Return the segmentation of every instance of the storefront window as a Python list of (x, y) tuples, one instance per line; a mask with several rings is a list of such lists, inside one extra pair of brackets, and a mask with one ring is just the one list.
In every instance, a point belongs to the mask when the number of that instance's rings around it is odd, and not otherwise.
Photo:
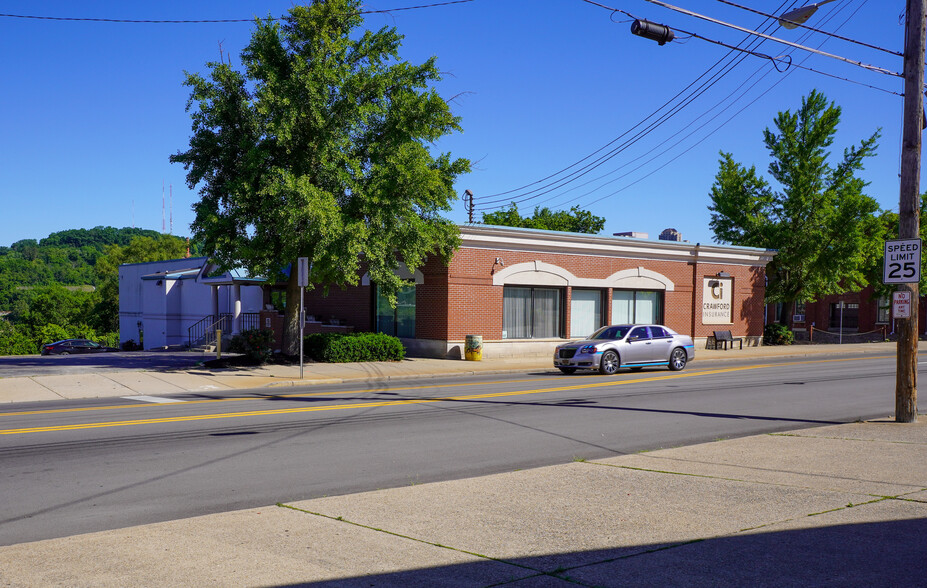
[(503, 339), (548, 338), (561, 337), (561, 323), (561, 290), (553, 288), (506, 287), (503, 290)]
[(570, 337), (575, 338), (587, 336), (603, 325), (602, 312), (602, 290), (573, 289), (571, 294), (570, 315)]
[(402, 338), (415, 338), (415, 285), (411, 284), (399, 290), (397, 294), (397, 307), (393, 308), (386, 297), (382, 295), (378, 286), (376, 293), (376, 331)]
[(891, 302), (889, 298), (885, 297), (881, 297), (878, 301), (878, 310), (876, 323), (886, 324), (891, 322)]
[(612, 324), (645, 324), (662, 322), (662, 291), (643, 291), (615, 290), (613, 294), (612, 311)]

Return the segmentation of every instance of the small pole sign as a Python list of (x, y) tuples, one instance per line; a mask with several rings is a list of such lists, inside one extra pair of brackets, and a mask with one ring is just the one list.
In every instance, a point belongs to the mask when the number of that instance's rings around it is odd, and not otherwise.
[(895, 291), (892, 296), (892, 309), (893, 318), (911, 318), (911, 305), (912, 295), (910, 291)]
[(883, 272), (883, 283), (890, 284), (919, 283), (920, 279), (921, 249), (921, 239), (916, 239), (885, 241)]

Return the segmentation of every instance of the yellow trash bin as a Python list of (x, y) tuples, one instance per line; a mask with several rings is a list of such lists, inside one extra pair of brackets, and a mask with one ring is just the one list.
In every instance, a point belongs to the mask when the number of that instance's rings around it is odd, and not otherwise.
[(465, 342), (465, 359), (469, 361), (481, 361), (482, 357), (482, 353), (483, 343), (481, 335), (467, 335)]

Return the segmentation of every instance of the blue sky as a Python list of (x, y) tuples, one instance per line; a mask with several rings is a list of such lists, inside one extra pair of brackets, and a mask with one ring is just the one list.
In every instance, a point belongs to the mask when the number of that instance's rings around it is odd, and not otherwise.
[[(475, 0), (468, 3), (366, 16), (366, 27), (395, 26), (405, 37), (401, 57), (417, 63), (435, 54), (445, 76), (438, 89), (462, 119), (463, 133), (443, 138), (433, 149), (473, 160), (473, 172), (457, 180), (458, 194), (469, 188), (476, 196), (477, 217), (514, 199), (527, 214), (537, 205), (560, 209), (577, 205), (607, 219), (603, 235), (621, 231), (647, 232), (652, 239), (671, 226), (691, 242), (711, 242), (709, 196), (722, 149), (765, 175), (769, 160), (761, 135), (779, 110), (797, 110), (803, 97), (816, 88), (843, 108), (843, 122), (832, 150), (834, 163), (846, 147), (881, 129), (878, 155), (866, 162), (867, 191), (884, 208), (897, 210), (903, 80), (767, 41), (755, 49), (772, 57), (792, 53), (792, 60), (823, 74), (792, 67), (780, 74), (768, 59), (735, 52), (677, 31), (677, 41), (663, 46), (630, 34), (630, 18), (581, 0)], [(183, 71), (201, 71), (223, 51), (235, 58), (249, 41), (253, 23), (143, 24), (27, 19), (4, 16), (0, 18), (0, 246), (66, 229), (104, 225), (162, 230), (162, 192), (168, 201), (163, 227), (177, 235), (189, 235), (197, 192), (186, 185), (183, 167), (169, 163), (168, 156), (187, 147), (191, 130)], [(284, 15), (291, 1), (243, 0), (176, 2), (86, 0), (82, 2), (5, 0), (0, 11), (7, 15), (143, 20), (249, 19), (255, 16)], [(837, 0), (820, 8), (807, 25), (900, 53), (903, 49), (903, 0)], [(631, 14), (732, 45), (741, 44), (746, 34), (641, 0), (599, 1)], [(820, 34), (770, 27), (770, 34), (898, 73), (903, 69), (901, 57)], [(668, 3), (753, 30), (768, 26), (765, 17), (715, 0), (676, 0)], [(618, 152), (585, 175), (548, 177), (622, 137), (582, 165), (621, 145)], [(775, 0), (741, 0), (737, 3), (772, 15), (806, 3)], [(367, 0), (365, 8), (380, 11), (433, 3), (443, 0)], [(661, 125), (648, 117), (666, 103), (683, 106)], [(463, 200), (447, 216), (461, 224), (467, 220)], [(682, 102), (690, 84), (707, 82), (696, 98)], [(719, 63), (734, 65), (724, 76), (717, 75)]]

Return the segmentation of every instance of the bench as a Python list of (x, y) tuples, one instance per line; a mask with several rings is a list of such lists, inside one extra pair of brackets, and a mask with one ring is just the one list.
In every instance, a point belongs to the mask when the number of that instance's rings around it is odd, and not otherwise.
[(727, 330), (728, 331), (714, 331), (713, 335), (715, 343), (714, 347), (716, 350), (719, 344), (723, 344), (723, 348), (726, 350), (729, 342), (732, 350), (733, 348), (733, 343), (738, 342), (741, 350), (743, 346), (743, 338), (737, 338), (733, 337), (731, 331)]

